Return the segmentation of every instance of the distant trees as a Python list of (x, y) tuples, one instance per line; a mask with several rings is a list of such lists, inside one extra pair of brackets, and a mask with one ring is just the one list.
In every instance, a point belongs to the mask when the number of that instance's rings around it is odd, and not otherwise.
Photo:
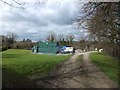
[(58, 37), (57, 42), (61, 45), (66, 45), (65, 35), (61, 34), (59, 34)]
[(58, 41), (62, 42), (63, 40), (64, 42), (65, 38), (63, 34), (59, 34), (58, 37)]
[(54, 32), (50, 32), (50, 33), (47, 38), (47, 40), (51, 42), (55, 42), (56, 40), (56, 34)]
[(34, 44), (33, 44), (32, 40), (28, 39), (25, 40), (24, 38), (23, 41), (17, 41), (13, 44), (13, 48), (18, 49), (26, 49), (31, 50), (31, 48), (32, 48)]
[(74, 35), (70, 34), (66, 35), (60, 34), (57, 35), (53, 32), (49, 32), (51, 33), (47, 36), (46, 40), (52, 42), (56, 42), (60, 45), (68, 45), (72, 46), (73, 44), (74, 39)]
[(11, 32), (6, 35), (6, 36), (8, 40), (7, 43), (8, 43), (7, 47), (8, 45), (8, 48), (12, 48), (12, 46), (16, 41), (17, 37), (18, 36), (14, 33)]
[(81, 40), (79, 41), (80, 45), (80, 49), (83, 50), (85, 49), (86, 41), (85, 40)]
[(72, 43), (74, 39), (74, 35), (70, 34), (69, 33), (66, 37), (66, 41), (68, 42), (68, 45), (72, 45)]
[[(24, 39), (21, 41), (17, 41), (16, 38), (17, 40), (17, 35), (13, 33), (8, 33), (6, 36), (2, 35), (0, 37), (1, 43), (0, 41), (1, 46), (0, 49), (2, 50), (11, 49), (9, 48), (18, 49), (27, 49), (30, 50), (28, 49), (32, 50), (30, 49), (35, 45), (37, 45), (37, 43), (33, 43), (32, 40), (28, 39)], [(61, 34), (57, 35), (53, 32), (51, 32), (48, 36), (47, 38), (46, 36), (46, 40), (51, 42), (55, 42), (60, 45), (75, 46), (78, 44), (74, 43), (76, 44), (72, 43), (76, 41), (74, 41), (74, 35), (70, 34), (66, 35)]]
[(2, 35), (0, 35), (0, 51), (2, 51), (13, 48), (16, 49), (30, 49), (35, 45), (37, 44), (35, 43), (33, 43), (32, 40), (28, 39), (23, 39), (23, 41), (17, 41), (16, 38), (17, 40), (17, 35), (13, 33), (8, 33), (6, 36)]
[(2, 35), (0, 35), (0, 51), (3, 51), (8, 49), (7, 44), (8, 46), (8, 38), (6, 36)]
[(12, 48), (12, 46), (16, 41), (17, 35), (11, 32), (12, 33), (8, 33), (5, 37), (5, 35), (0, 35), (0, 42), (1, 40), (0, 45), (0, 51), (2, 51), (6, 50), (10, 48)]

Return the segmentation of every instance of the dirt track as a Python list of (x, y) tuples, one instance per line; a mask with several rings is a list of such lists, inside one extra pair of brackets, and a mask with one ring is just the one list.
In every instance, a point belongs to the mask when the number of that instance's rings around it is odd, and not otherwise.
[[(42, 79), (37, 81), (37, 83), (36, 83), (38, 87), (53, 88), (117, 88), (117, 84), (115, 83), (111, 80), (102, 72), (92, 63), (91, 62), (89, 58), (89, 53), (90, 53), (92, 52), (79, 53), (79, 49), (70, 59), (62, 64), (61, 64), (46, 77)], [(77, 58), (79, 55), (83, 55), (83, 60), (81, 61), (82, 60), (77, 60)]]

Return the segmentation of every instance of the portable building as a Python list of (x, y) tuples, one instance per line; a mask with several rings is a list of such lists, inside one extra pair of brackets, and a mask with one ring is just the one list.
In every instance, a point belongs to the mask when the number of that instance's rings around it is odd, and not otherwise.
[(38, 53), (54, 53), (54, 55), (57, 51), (58, 50), (57, 43), (53, 42), (39, 42), (38, 45), (33, 47), (32, 50), (33, 52)]

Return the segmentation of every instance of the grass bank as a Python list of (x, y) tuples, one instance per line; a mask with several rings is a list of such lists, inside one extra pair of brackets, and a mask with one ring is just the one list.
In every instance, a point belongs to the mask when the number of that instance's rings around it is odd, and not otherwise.
[(8, 86), (15, 87), (24, 86), (24, 85), (28, 86), (28, 84), (32, 81), (26, 77), (36, 75), (42, 76), (45, 75), (50, 71), (58, 64), (61, 62), (62, 62), (70, 58), (71, 55), (52, 55), (38, 54), (34, 54), (29, 50), (21, 50), (9, 49), (9, 50), (2, 52), (2, 61), (3, 77), (3, 87), (10, 87)]
[(101, 71), (103, 71), (109, 78), (117, 83), (118, 83), (118, 63), (116, 59), (108, 55), (106, 55), (102, 53), (92, 53), (91, 52), (90, 57), (93, 63), (101, 69)]

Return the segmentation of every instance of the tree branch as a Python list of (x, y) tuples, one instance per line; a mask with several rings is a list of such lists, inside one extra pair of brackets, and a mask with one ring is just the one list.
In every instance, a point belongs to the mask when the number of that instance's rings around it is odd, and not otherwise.
[(22, 5), (22, 4), (14, 0), (11, 1), (15, 1), (13, 2), (17, 4), (21, 7), (17, 7), (11, 4), (10, 3), (3, 0), (0, 0), (0, 1), (9, 6), (15, 8), (20, 8), (25, 9)]

